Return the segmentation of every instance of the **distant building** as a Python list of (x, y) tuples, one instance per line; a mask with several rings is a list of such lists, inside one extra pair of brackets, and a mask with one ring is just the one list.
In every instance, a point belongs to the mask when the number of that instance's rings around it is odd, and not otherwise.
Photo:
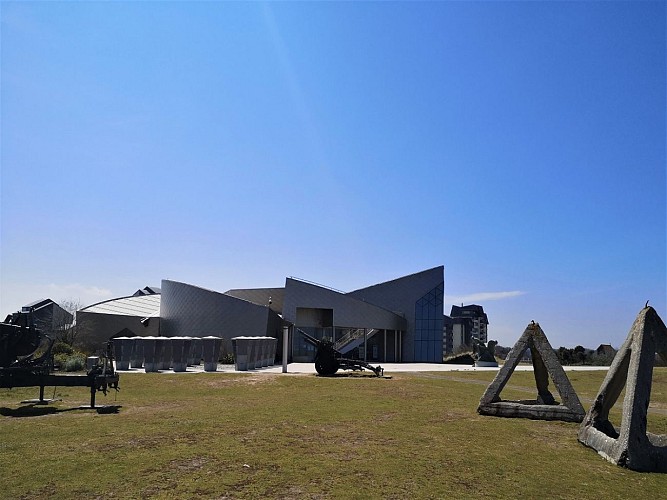
[(49, 298), (35, 301), (22, 307), (22, 312), (27, 313), (32, 311), (32, 319), (36, 328), (46, 335), (52, 334), (63, 331), (71, 326), (74, 319), (73, 315)]
[(611, 356), (611, 357), (615, 356), (615, 355), (617, 351), (609, 344), (600, 344), (596, 351), (595, 351), (598, 356)]
[(450, 316), (444, 315), (443, 322), (443, 360), (448, 355), (453, 353), (454, 348), (453, 345), (453, 321)]
[(446, 354), (453, 353), (463, 346), (470, 347), (476, 342), (487, 343), (487, 332), (488, 318), (482, 306), (473, 304), (464, 306), (452, 306), (451, 312), (449, 317), (445, 316), (445, 338)]

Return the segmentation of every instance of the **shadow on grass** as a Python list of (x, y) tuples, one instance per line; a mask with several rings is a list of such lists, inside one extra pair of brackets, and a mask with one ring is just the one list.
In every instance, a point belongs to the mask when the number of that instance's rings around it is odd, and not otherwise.
[(117, 414), (122, 406), (118, 405), (112, 405), (100, 406), (93, 408), (86, 406), (67, 408), (62, 408), (50, 407), (42, 405), (30, 404), (17, 408), (12, 408), (0, 407), (0, 415), (2, 416), (18, 418), (29, 417), (37, 417), (52, 414), (62, 413), (72, 411), (93, 411), (99, 414)]
[(356, 372), (343, 372), (337, 373), (330, 375), (323, 375), (315, 374), (316, 377), (323, 378), (383, 378), (391, 378), (382, 376), (379, 377), (372, 373), (355, 371)]

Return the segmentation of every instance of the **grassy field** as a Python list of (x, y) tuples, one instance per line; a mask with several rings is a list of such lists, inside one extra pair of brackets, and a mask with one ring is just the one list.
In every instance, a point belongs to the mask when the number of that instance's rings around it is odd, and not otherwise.
[[(121, 375), (121, 393), (98, 397), (98, 404), (119, 405), (117, 413), (103, 414), (69, 409), (89, 401), (86, 388), (58, 388), (55, 395), (64, 401), (45, 407), (21, 407), (19, 400), (36, 397), (37, 388), (0, 390), (0, 462), (2, 498), (360, 498), (660, 498), (667, 492), (667, 475), (632, 472), (612, 465), (576, 441), (578, 424), (486, 417), (475, 413), (480, 396), (495, 374), (491, 372), (397, 373), (390, 380), (364, 376), (319, 377), (300, 375), (239, 374)], [(667, 433), (667, 368), (656, 369), (648, 425), (652, 432)], [(599, 388), (604, 372), (569, 372), (569, 376), (586, 409)], [(524, 399), (535, 394), (532, 373), (515, 372), (502, 397)]]

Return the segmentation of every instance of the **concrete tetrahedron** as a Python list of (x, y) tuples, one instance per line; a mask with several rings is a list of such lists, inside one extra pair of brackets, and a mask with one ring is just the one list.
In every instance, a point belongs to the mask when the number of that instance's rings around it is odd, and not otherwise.
[[(508, 355), (503, 366), (480, 400), (478, 410), (479, 414), (506, 417), (515, 417), (548, 420), (560, 420), (572, 422), (581, 422), (585, 413), (580, 401), (558, 359), (539, 324), (532, 322), (527, 327)], [(537, 389), (537, 400), (504, 401), (500, 398), (500, 394), (528, 348), (531, 352), (532, 361)], [(562, 404), (557, 403), (548, 388), (550, 375), (561, 398)]]
[[(580, 442), (594, 449), (603, 457), (614, 463), (637, 471), (658, 472), (667, 472), (667, 435), (655, 435), (647, 432), (647, 411), (649, 405), (652, 381), (652, 375), (656, 352), (667, 361), (667, 328), (654, 309), (648, 305), (639, 313), (630, 330), (628, 337), (617, 353), (596, 397), (579, 430), (578, 438)], [(615, 429), (608, 419), (609, 412), (625, 387), (620, 433)]]

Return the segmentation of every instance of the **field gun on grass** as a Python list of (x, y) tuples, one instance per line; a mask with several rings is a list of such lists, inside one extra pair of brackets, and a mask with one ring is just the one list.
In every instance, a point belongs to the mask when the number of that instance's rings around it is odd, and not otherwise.
[(317, 349), (315, 357), (315, 368), (318, 374), (322, 376), (333, 376), (339, 369), (348, 370), (357, 370), (361, 371), (367, 369), (373, 372), (379, 377), (383, 376), (385, 370), (380, 366), (374, 366), (362, 360), (357, 360), (344, 358), (342, 353), (335, 348), (332, 342), (325, 340), (319, 340), (311, 336), (302, 330), (297, 328), (297, 331), (303, 335), (305, 340)]
[(29, 387), (40, 386), (40, 397), (36, 402), (43, 404), (48, 402), (44, 399), (44, 387), (49, 386), (90, 387), (90, 408), (95, 408), (96, 391), (101, 391), (106, 395), (108, 389), (119, 389), (119, 376), (114, 370), (111, 343), (107, 343), (105, 352), (94, 365), (89, 367), (85, 375), (54, 374), (53, 346), (55, 341), (35, 327), (32, 310), (17, 312), (7, 317), (5, 322), (0, 323), (0, 388)]

